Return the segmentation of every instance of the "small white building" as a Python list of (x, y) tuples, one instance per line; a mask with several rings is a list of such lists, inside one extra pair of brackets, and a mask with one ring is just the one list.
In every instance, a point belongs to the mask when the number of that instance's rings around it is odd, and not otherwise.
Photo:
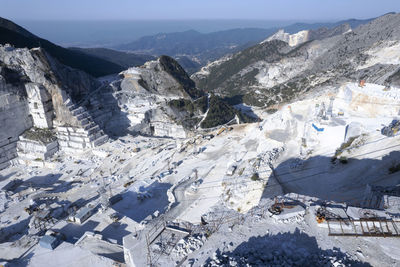
[(73, 220), (73, 221), (79, 224), (83, 224), (93, 213), (93, 209), (88, 207), (84, 207), (77, 211), (78, 212), (74, 215)]

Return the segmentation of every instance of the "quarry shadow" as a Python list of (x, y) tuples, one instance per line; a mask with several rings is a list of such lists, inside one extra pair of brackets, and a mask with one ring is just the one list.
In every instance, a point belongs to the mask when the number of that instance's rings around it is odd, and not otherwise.
[(108, 239), (112, 239), (117, 241), (117, 244), (122, 245), (122, 243), (123, 237), (128, 235), (132, 233), (131, 232), (126, 230), (126, 229), (128, 225), (127, 224), (123, 224), (116, 222), (117, 223), (112, 223), (110, 224), (105, 228), (101, 231), (101, 235), (105, 238)]
[(138, 223), (142, 221), (147, 217), (152, 215), (158, 211), (160, 215), (165, 212), (168, 206), (169, 202), (167, 194), (168, 189), (173, 185), (166, 183), (161, 183), (155, 182), (149, 186), (145, 188), (140, 188), (138, 192), (132, 191), (128, 191), (122, 194), (122, 200), (112, 206), (114, 210), (124, 216), (126, 216)]
[(12, 242), (18, 240), (24, 235), (28, 233), (29, 225), (30, 219), (31, 221), (31, 216), (29, 216), (29, 217), (21, 221), (11, 225), (4, 227), (0, 229), (0, 243), (8, 242)]
[[(339, 259), (344, 266), (371, 266), (370, 264), (352, 259), (338, 248), (324, 250), (320, 248), (315, 237), (307, 235), (296, 228), (294, 232), (279, 233), (275, 235), (269, 235), (253, 237), (237, 246), (235, 250), (226, 252), (222, 252), (218, 249), (216, 253), (219, 261), (218, 265), (228, 266), (231, 264), (229, 258), (237, 260), (238, 266), (259, 266), (293, 266), (295, 262), (295, 266), (337, 266), (332, 264), (331, 259), (338, 264)], [(214, 266), (210, 257), (203, 266)]]
[(77, 241), (83, 236), (85, 232), (89, 231), (90, 232), (94, 232), (94, 230), (99, 224), (99, 222), (96, 222), (92, 220), (89, 220), (82, 224), (83, 225), (73, 223), (69, 223), (59, 230), (59, 232), (63, 233), (64, 235), (68, 237), (66, 241), (71, 243), (73, 244)]
[[(269, 180), (263, 192), (263, 198), (271, 198), (289, 193), (295, 193), (318, 198), (322, 200), (341, 202), (351, 205), (361, 205), (364, 193), (367, 185), (394, 186), (400, 184), (400, 171), (390, 174), (389, 169), (395, 164), (400, 164), (400, 151), (393, 151), (379, 159), (360, 159), (350, 158), (333, 160), (332, 157), (318, 156), (303, 160), (296, 158), (292, 158), (274, 167), (274, 171), (269, 176)], [(357, 156), (364, 156), (370, 153), (358, 153)], [(373, 150), (371, 154), (376, 152), (381, 150)]]
[(101, 256), (111, 259), (117, 262), (123, 262), (125, 261), (124, 256), (124, 252), (117, 252), (113, 253), (100, 253), (97, 255)]
[[(21, 258), (10, 261), (11, 265), (9, 266), (18, 267), (24, 267), (29, 266), (30, 261), (34, 254), (35, 253), (31, 252)], [(1, 258), (0, 260), (1, 262)]]
[(58, 173), (59, 174), (50, 174), (42, 176), (34, 176), (24, 181), (23, 186), (20, 186), (18, 191), (22, 191), (24, 188), (31, 187), (48, 187), (56, 185), (63, 185), (59, 182), (59, 178), (63, 175)]
[(252, 108), (251, 106), (247, 106), (242, 103), (240, 104), (238, 104), (234, 106), (234, 108), (251, 117), (257, 120), (260, 120), (260, 118), (254, 113)]

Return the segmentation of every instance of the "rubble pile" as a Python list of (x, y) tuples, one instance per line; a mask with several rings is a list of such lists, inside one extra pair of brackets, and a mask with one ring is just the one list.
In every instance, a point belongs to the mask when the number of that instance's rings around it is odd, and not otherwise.
[(294, 235), (288, 235), (283, 234), (270, 237), (254, 238), (249, 239), (249, 244), (242, 245), (232, 252), (220, 252), (218, 249), (213, 255), (203, 266), (347, 266), (352, 265), (355, 261), (348, 255), (334, 248), (333, 250), (322, 250), (315, 245), (309, 244), (312, 238), (306, 237), (310, 240), (305, 240), (305, 234)]
[(175, 247), (174, 246), (173, 252), (178, 258), (182, 258), (191, 253), (201, 248), (206, 240), (206, 236), (202, 234), (195, 234), (197, 235), (192, 235), (180, 240)]

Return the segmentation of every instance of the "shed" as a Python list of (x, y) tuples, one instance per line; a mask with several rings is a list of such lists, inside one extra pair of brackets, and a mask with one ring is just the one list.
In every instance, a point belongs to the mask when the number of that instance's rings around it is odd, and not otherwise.
[(61, 243), (61, 239), (56, 236), (50, 235), (46, 235), (41, 238), (39, 243), (41, 247), (42, 247), (53, 250), (55, 248)]
[(74, 217), (74, 221), (79, 224), (83, 224), (92, 214), (93, 210), (91, 208), (87, 207), (83, 207), (76, 213)]

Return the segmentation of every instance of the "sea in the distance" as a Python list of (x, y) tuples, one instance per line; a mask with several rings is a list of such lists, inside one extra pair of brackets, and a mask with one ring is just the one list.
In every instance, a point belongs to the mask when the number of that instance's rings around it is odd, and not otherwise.
[(148, 20), (126, 21), (24, 21), (14, 21), (31, 32), (38, 36), (65, 47), (75, 46), (86, 47), (112, 47), (116, 45), (131, 42), (141, 37), (161, 33), (179, 32), (189, 30), (194, 30), (205, 33), (218, 31), (237, 28), (264, 28), (281, 27), (293, 23), (293, 21), (248, 20)]

